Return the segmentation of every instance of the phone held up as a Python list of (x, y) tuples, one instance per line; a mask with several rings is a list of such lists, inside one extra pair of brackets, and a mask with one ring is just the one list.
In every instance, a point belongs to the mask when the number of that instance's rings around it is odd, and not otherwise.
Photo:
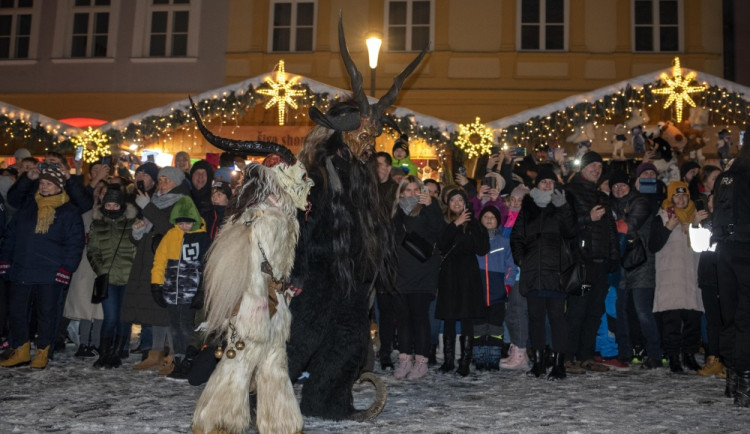
[(652, 194), (657, 193), (657, 180), (654, 178), (643, 178), (639, 180), (639, 192), (646, 194)]
[(146, 191), (144, 182), (141, 180), (140, 180), (136, 182), (136, 186), (138, 190), (145, 193)]
[(457, 170), (457, 173), (465, 177), (467, 172), (465, 167), (461, 166), (459, 166)]
[(482, 185), (487, 185), (490, 189), (494, 189), (496, 185), (496, 179), (492, 176), (485, 176), (482, 181)]
[(84, 149), (82, 145), (80, 145), (75, 148), (75, 158), (74, 156), (75, 161), (81, 161), (83, 156), (83, 149)]
[(676, 214), (675, 208), (672, 206), (671, 206), (667, 208), (667, 212), (668, 216), (669, 219), (673, 218)]

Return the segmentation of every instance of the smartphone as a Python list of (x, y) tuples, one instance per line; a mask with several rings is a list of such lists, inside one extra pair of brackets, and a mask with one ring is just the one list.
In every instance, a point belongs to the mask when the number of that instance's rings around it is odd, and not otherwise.
[(494, 189), (496, 185), (496, 179), (492, 176), (485, 176), (482, 181), (482, 185), (484, 185), (488, 186), (492, 189)]
[(75, 150), (75, 158), (74, 156), (75, 161), (81, 161), (81, 160), (83, 156), (83, 146), (81, 145), (82, 146), (77, 146)]
[(696, 211), (701, 211), (705, 210), (705, 203), (704, 199), (699, 199), (701, 198), (694, 200), (695, 207)]
[(639, 180), (639, 192), (646, 194), (653, 194), (657, 193), (657, 180), (654, 178), (644, 178)]
[(490, 150), (490, 155), (498, 155), (500, 152), (501, 148), (498, 146), (492, 146)]
[(144, 181), (140, 180), (136, 182), (136, 186), (138, 190), (142, 192), (146, 192)]
[(667, 210), (668, 218), (670, 219), (674, 216), (676, 215), (675, 208), (671, 206), (672, 207), (668, 207)]
[(745, 131), (744, 130), (739, 132), (739, 148), (742, 148), (744, 144), (745, 135)]
[(104, 156), (106, 157), (102, 157), (101, 164), (107, 166), (111, 165), (112, 161), (112, 157), (110, 156)]
[(147, 157), (147, 162), (155, 163), (155, 159), (153, 154), (149, 154)]
[(461, 166), (457, 169), (457, 173), (462, 175), (465, 176), (467, 172), (465, 167)]

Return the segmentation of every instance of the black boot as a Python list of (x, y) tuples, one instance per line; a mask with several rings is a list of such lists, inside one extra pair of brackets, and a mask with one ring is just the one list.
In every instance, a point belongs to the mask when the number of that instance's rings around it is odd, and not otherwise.
[(726, 370), (726, 375), (725, 396), (729, 398), (733, 398), (738, 390), (738, 384), (739, 378), (737, 373), (733, 367), (725, 364)]
[(471, 364), (473, 359), (473, 350), (474, 340), (473, 336), (469, 336), (461, 335), (459, 339), (461, 347), (461, 353), (459, 361), (459, 366), (456, 373), (463, 377), (469, 376)]
[(537, 378), (541, 376), (546, 374), (546, 363), (544, 354), (544, 350), (534, 350), (531, 355), (531, 359), (533, 364), (531, 370), (527, 371), (526, 375), (530, 377), (533, 376)]
[(122, 365), (121, 358), (121, 350), (124, 345), (126, 337), (117, 335), (113, 343), (112, 348), (108, 351), (107, 362), (107, 368), (118, 368)]
[(683, 352), (682, 354), (683, 362), (684, 366), (688, 369), (695, 371), (701, 370), (701, 366), (697, 362), (694, 353), (690, 352)]
[(446, 336), (445, 333), (443, 336), (444, 362), (439, 369), (442, 372), (449, 372), (453, 370), (455, 366), (455, 335)]
[(557, 352), (552, 353), (553, 364), (552, 368), (548, 374), (547, 379), (551, 381), (560, 380), (566, 378), (565, 361), (564, 354)]
[(107, 368), (107, 363), (108, 353), (113, 342), (112, 338), (101, 337), (100, 341), (99, 350), (99, 355), (98, 359), (94, 362), (93, 367), (98, 368)]
[(750, 407), (750, 371), (743, 371), (735, 373), (738, 379), (736, 392), (734, 394), (734, 404), (741, 407)]
[(669, 354), (668, 357), (670, 371), (674, 373), (682, 373), (684, 372), (682, 366), (679, 354)]
[(430, 348), (428, 356), (428, 366), (433, 366), (437, 364), (436, 353), (437, 349), (437, 345), (431, 345)]
[(122, 336), (118, 335), (116, 341), (116, 347), (118, 356), (121, 360), (129, 358), (130, 352), (130, 341), (129, 336)]
[(381, 369), (384, 371), (389, 370), (394, 370), (394, 365), (391, 359), (391, 356), (390, 352), (380, 352), (379, 358), (380, 360)]

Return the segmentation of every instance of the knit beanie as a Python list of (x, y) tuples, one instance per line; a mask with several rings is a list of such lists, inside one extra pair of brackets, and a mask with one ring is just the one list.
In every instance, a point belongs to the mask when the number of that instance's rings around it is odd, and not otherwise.
[(668, 184), (667, 191), (668, 189), (667, 199), (670, 199), (676, 194), (682, 193), (690, 195), (689, 190), (687, 184), (681, 181), (672, 181)]
[(29, 150), (25, 148), (20, 148), (15, 151), (14, 156), (15, 159), (18, 164), (19, 162), (25, 158), (31, 157), (31, 154)]
[(502, 227), (504, 222), (502, 221), (502, 217), (500, 212), (496, 206), (492, 205), (486, 205), (481, 211), (479, 215), (480, 222), (485, 213), (491, 213), (496, 218), (498, 227)]
[(511, 191), (510, 196), (512, 197), (521, 198), (521, 199), (528, 194), (529, 194), (529, 188), (522, 184), (520, 184), (517, 186)]
[(46, 167), (41, 173), (39, 177), (40, 180), (44, 179), (52, 183), (62, 190), (64, 190), (65, 178), (62, 172), (58, 168), (52, 167)]
[(611, 175), (609, 179), (609, 184), (610, 188), (619, 183), (624, 183), (622, 184), (630, 185), (630, 181), (629, 176), (624, 172), (619, 170), (615, 170)]
[(550, 179), (556, 182), (558, 181), (558, 178), (550, 164), (541, 164), (536, 167), (538, 167), (537, 175), (535, 179), (535, 186), (538, 186), (541, 181), (546, 179)]
[(120, 189), (119, 185), (109, 185), (102, 200), (102, 204), (111, 203), (117, 203), (122, 207), (125, 203), (125, 196), (121, 189)]
[(636, 178), (640, 178), (640, 177), (643, 173), (644, 172), (649, 170), (654, 171), (658, 175), (658, 171), (655, 165), (649, 162), (643, 162), (637, 167), (636, 172)]
[(603, 163), (603, 159), (602, 159), (601, 155), (594, 151), (587, 151), (581, 158), (580, 167), (581, 169), (592, 163), (596, 162)]
[(408, 136), (404, 134), (402, 134), (396, 141), (393, 146), (392, 153), (396, 153), (394, 152), (398, 149), (401, 149), (405, 151), (407, 158), (410, 154), (409, 151), (408, 140)]
[(166, 177), (170, 179), (177, 187), (183, 182), (185, 178), (185, 174), (179, 168), (168, 166), (170, 167), (165, 167), (161, 169), (158, 173), (158, 177)]
[(223, 181), (214, 181), (212, 185), (212, 189), (215, 189), (220, 190), (229, 200), (232, 196), (232, 191), (229, 183), (222, 180)]
[(193, 224), (191, 230), (195, 230), (201, 227), (201, 217), (198, 210), (193, 201), (189, 196), (182, 196), (175, 204), (172, 209), (170, 215), (170, 223), (174, 224), (182, 222), (192, 222)]
[(700, 169), (700, 165), (697, 163), (693, 161), (687, 161), (680, 166), (680, 176), (681, 180), (683, 180), (688, 172), (693, 169)]
[(158, 181), (159, 170), (155, 163), (151, 162), (146, 162), (138, 167), (135, 172), (143, 172), (153, 179), (155, 185)]
[(452, 189), (451, 189), (446, 193), (445, 202), (447, 204), (449, 204), (452, 197), (456, 196), (454, 195), (459, 195), (463, 198), (464, 202), (468, 204), (468, 197), (467, 193), (462, 189), (464, 188), (456, 187)]

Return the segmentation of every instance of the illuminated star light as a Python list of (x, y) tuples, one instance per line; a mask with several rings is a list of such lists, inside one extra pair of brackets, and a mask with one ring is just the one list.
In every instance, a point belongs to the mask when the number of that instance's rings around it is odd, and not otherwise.
[(265, 105), (265, 110), (275, 105), (279, 106), (278, 107), (279, 125), (284, 125), (285, 121), (286, 107), (287, 105), (295, 109), (299, 106), (293, 98), (297, 97), (304, 96), (305, 90), (300, 90), (292, 89), (299, 77), (294, 77), (287, 82), (284, 65), (284, 60), (279, 60), (276, 75), (276, 82), (266, 76), (265, 81), (272, 89), (260, 89), (256, 92), (272, 97)]
[(683, 102), (693, 107), (697, 106), (689, 94), (705, 91), (705, 87), (701, 86), (689, 86), (696, 76), (696, 72), (692, 71), (683, 78), (679, 59), (677, 56), (674, 61), (673, 72), (673, 78), (668, 77), (666, 73), (662, 73), (660, 77), (668, 86), (653, 90), (653, 94), (659, 94), (670, 95), (665, 103), (663, 108), (667, 108), (674, 102), (676, 111), (676, 120), (678, 124), (682, 121)]
[[(109, 137), (96, 128), (96, 130), (89, 126), (80, 136), (72, 137), (71, 140), (75, 146), (83, 146), (83, 153), (82, 160), (88, 163), (93, 163), (97, 161), (102, 157), (111, 155), (111, 149), (108, 142), (109, 141)], [(87, 147), (88, 144), (94, 144), (94, 149), (92, 150)]]
[(488, 128), (480, 122), (480, 118), (476, 117), (475, 122), (467, 125), (463, 124), (459, 124), (459, 130), (455, 145), (466, 153), (468, 159), (482, 154), (489, 154), (493, 145), (493, 134), (492, 129)]

